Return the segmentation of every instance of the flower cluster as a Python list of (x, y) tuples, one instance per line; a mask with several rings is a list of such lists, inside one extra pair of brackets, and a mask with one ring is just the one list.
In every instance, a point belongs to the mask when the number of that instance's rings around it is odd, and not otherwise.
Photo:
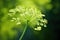
[(8, 16), (11, 18), (10, 21), (15, 22), (16, 22), (16, 25), (21, 25), (22, 23), (26, 23), (28, 20), (28, 25), (35, 30), (41, 30), (42, 25), (43, 26), (46, 27), (47, 21), (47, 20), (42, 17), (45, 17), (45, 15), (41, 13), (41, 10), (36, 9), (38, 8), (29, 7), (17, 6), (16, 8), (12, 9), (9, 10)]

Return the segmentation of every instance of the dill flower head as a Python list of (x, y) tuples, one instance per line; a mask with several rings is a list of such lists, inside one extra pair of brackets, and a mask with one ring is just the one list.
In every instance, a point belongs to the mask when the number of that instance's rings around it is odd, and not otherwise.
[(41, 30), (42, 25), (43, 26), (46, 27), (47, 21), (47, 20), (42, 17), (45, 17), (45, 15), (40, 12), (42, 11), (38, 9), (33, 7), (29, 7), (17, 6), (16, 8), (12, 9), (10, 9), (8, 15), (11, 19), (9, 20), (16, 23), (16, 25), (26, 24), (28, 20), (28, 25), (35, 30)]

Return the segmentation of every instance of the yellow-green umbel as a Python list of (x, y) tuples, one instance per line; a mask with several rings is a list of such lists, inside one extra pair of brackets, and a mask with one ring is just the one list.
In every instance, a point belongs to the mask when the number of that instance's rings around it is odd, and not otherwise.
[[(42, 26), (46, 27), (47, 21), (47, 20), (42, 17), (45, 17), (45, 15), (40, 12), (42, 11), (34, 7), (29, 7), (19, 6), (15, 7), (17, 8), (11, 9), (9, 10), (8, 17), (11, 18), (10, 21), (15, 23), (15, 25), (20, 25), (25, 24), (25, 28), (19, 40), (21, 40), (25, 32), (26, 28), (29, 27), (35, 30), (40, 31)], [(28, 26), (28, 25), (29, 25), (30, 26)]]

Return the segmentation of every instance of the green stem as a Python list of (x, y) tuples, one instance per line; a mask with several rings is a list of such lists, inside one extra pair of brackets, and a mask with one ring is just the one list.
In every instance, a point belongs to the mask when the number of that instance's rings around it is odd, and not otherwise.
[(22, 34), (20, 38), (19, 39), (19, 40), (23, 40), (22, 39), (25, 33), (27, 28), (27, 23), (29, 22), (27, 22)]

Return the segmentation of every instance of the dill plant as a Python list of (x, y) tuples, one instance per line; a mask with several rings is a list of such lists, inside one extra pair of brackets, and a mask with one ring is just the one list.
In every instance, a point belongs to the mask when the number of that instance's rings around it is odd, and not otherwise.
[[(16, 6), (16, 8), (12, 9), (10, 9), (8, 13), (8, 17), (11, 18), (8, 20), (15, 23), (15, 25), (21, 25), (23, 24), (21, 23), (25, 24), (25, 27), (21, 36), (19, 39), (20, 40), (22, 40), (23, 36), (24, 36), (25, 32), (27, 29), (27, 27), (33, 28), (31, 29), (38, 31), (42, 30), (42, 26), (46, 27), (47, 21), (45, 18), (42, 18), (46, 16), (40, 12), (42, 11), (38, 9), (33, 7), (28, 7), (20, 6)], [(28, 25), (29, 25), (30, 26), (28, 26)], [(23, 26), (21, 26), (21, 27), (22, 27)]]

